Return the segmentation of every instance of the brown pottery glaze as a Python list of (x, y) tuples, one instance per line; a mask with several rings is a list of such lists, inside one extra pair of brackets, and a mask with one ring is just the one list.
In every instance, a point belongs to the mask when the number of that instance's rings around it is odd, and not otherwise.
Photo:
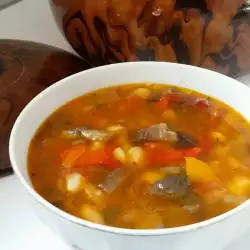
[(234, 76), (248, 72), (250, 68), (250, 1), (246, 0), (51, 0), (51, 6), (57, 21), (71, 45), (83, 58), (95, 66), (125, 61), (148, 60), (168, 61), (194, 65), (204, 67), (229, 75)]
[(0, 175), (9, 173), (11, 171), (8, 152), (8, 143), (11, 130), (16, 119), (19, 114), (29, 101), (47, 87), (59, 80), (72, 74), (89, 68), (89, 65), (79, 58), (72, 55), (62, 50), (49, 46), (32, 42), (11, 40), (0, 40)]

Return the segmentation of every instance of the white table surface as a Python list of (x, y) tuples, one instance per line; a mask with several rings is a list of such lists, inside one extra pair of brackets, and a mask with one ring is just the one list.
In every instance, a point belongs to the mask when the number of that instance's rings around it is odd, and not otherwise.
[[(46, 249), (51, 250), (69, 250), (60, 238), (39, 220), (29, 207), (28, 198), (26, 192), (19, 182), (14, 175), (0, 179), (0, 250), (42, 250)], [(58, 29), (53, 18), (49, 8), (48, 0), (25, 0), (0, 12), (0, 38), (7, 38), (29, 40), (45, 43), (59, 47), (69, 51), (73, 52), (71, 48)], [(243, 235), (232, 240), (225, 250), (246, 250), (250, 249), (250, 230)], [(250, 76), (243, 76), (239, 80), (250, 86)], [(248, 222), (250, 227), (250, 214)]]

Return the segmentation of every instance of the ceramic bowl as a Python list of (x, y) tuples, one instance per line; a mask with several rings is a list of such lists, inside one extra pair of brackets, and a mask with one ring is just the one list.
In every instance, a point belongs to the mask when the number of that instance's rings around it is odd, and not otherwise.
[(231, 211), (211, 219), (195, 224), (175, 228), (151, 230), (137, 230), (116, 228), (92, 223), (73, 216), (53, 206), (39, 195), (33, 188), (27, 172), (27, 152), (32, 138), (43, 121), (58, 108), (67, 102), (83, 94), (96, 89), (112, 85), (143, 82), (164, 83), (187, 87), (218, 99), (231, 106), (250, 121), (250, 90), (244, 85), (224, 75), (196, 67), (184, 65), (159, 62), (136, 62), (115, 64), (92, 69), (81, 72), (62, 80), (45, 90), (31, 101), (18, 117), (11, 134), (9, 148), (11, 163), (16, 174), (26, 190), (31, 196), (31, 203), (38, 216), (43, 221), (62, 235), (63, 239), (77, 249), (88, 250), (157, 250), (165, 249), (178, 250), (216, 250), (220, 250), (232, 239), (244, 231), (249, 226), (245, 222), (249, 221), (250, 200), (244, 203)]

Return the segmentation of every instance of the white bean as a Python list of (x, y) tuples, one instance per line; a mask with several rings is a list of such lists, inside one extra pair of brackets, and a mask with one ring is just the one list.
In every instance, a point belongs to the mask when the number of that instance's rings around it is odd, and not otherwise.
[(121, 162), (124, 163), (126, 162), (126, 155), (124, 151), (121, 147), (117, 147), (119, 148), (116, 148), (113, 152), (115, 158)]
[(66, 186), (68, 191), (71, 192), (76, 192), (80, 190), (81, 188), (82, 180), (82, 176), (78, 173), (73, 173), (66, 176)]
[(139, 166), (142, 166), (144, 162), (144, 152), (142, 148), (140, 147), (133, 147), (129, 149), (128, 152), (129, 159), (131, 163)]
[(198, 204), (194, 204), (190, 205), (185, 205), (183, 206), (184, 210), (185, 210), (191, 214), (198, 212), (200, 208), (200, 205)]
[(138, 96), (144, 99), (147, 99), (148, 98), (150, 94), (150, 90), (146, 88), (139, 88), (135, 90), (134, 89), (133, 94)]

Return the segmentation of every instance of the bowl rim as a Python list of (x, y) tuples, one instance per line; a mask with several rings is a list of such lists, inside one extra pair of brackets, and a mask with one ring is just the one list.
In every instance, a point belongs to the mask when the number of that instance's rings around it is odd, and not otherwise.
[(9, 142), (9, 153), (11, 164), (15, 174), (31, 196), (44, 207), (60, 217), (62, 219), (75, 224), (91, 229), (111, 234), (129, 236), (152, 236), (171, 235), (181, 233), (185, 233), (197, 230), (217, 224), (231, 217), (242, 210), (250, 206), (250, 198), (235, 208), (227, 212), (207, 220), (192, 224), (178, 227), (158, 229), (148, 229), (144, 230), (120, 228), (98, 224), (76, 217), (54, 206), (46, 200), (39, 194), (36, 192), (31, 183), (28, 182), (22, 174), (18, 166), (18, 162), (16, 160), (14, 147), (16, 135), (19, 127), (22, 122), (22, 117), (32, 109), (36, 108), (36, 102), (51, 91), (51, 90), (59, 88), (66, 84), (70, 81), (75, 78), (83, 77), (90, 72), (94, 72), (98, 74), (99, 71), (104, 71), (108, 68), (112, 68), (116, 69), (120, 67), (125, 67), (129, 64), (132, 68), (135, 64), (147, 65), (152, 64), (166, 65), (166, 69), (170, 65), (174, 67), (183, 68), (190, 68), (195, 74), (195, 70), (204, 72), (209, 74), (213, 74), (219, 77), (227, 78), (228, 81), (234, 81), (236, 84), (241, 85), (250, 96), (250, 90), (247, 86), (236, 80), (220, 73), (206, 69), (194, 66), (182, 64), (166, 62), (156, 62), (151, 61), (149, 62), (126, 62), (115, 64), (106, 65), (90, 69), (74, 74), (63, 79), (48, 87), (31, 100), (28, 104), (22, 111), (18, 117), (12, 129)]

